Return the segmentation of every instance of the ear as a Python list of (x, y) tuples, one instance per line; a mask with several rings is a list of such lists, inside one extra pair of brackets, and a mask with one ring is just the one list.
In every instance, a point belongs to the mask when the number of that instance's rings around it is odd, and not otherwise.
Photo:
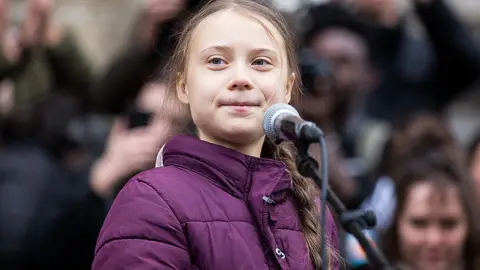
[(291, 99), (293, 88), (294, 84), (295, 86), (296, 75), (295, 73), (291, 73), (288, 78), (287, 81), (286, 87), (285, 98), (286, 103), (289, 103)]
[(176, 90), (178, 99), (184, 104), (189, 104), (188, 93), (184, 77), (185, 76), (180, 73), (177, 74)]

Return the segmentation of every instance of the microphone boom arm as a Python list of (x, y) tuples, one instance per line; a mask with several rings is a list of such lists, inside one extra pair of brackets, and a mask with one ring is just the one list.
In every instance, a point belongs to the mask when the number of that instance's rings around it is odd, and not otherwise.
[[(318, 186), (322, 189), (322, 211), (321, 216), (323, 225), (326, 218), (325, 213), (325, 194), (326, 200), (340, 218), (341, 225), (344, 230), (354, 236), (362, 247), (366, 254), (369, 262), (375, 269), (384, 270), (390, 270), (394, 269), (387, 260), (380, 250), (373, 246), (365, 235), (362, 230), (375, 226), (375, 214), (370, 211), (348, 211), (343, 203), (331, 189), (328, 185), (328, 177), (327, 160), (326, 143), (323, 135), (320, 129), (315, 126), (312, 129), (310, 124), (309, 127), (297, 130), (298, 134), (304, 134), (308, 132), (308, 136), (299, 136), (300, 140), (294, 141), (298, 151), (297, 160), (297, 167), (301, 175), (313, 179)], [(322, 156), (321, 162), (322, 164), (322, 175), (318, 172), (319, 167), (317, 162), (309, 156), (308, 149), (310, 145), (315, 142), (320, 143)], [(322, 259), (326, 261), (325, 253), (326, 255), (324, 237), (322, 237)], [(310, 136), (315, 135), (313, 130), (317, 129), (319, 133), (315, 141)], [(326, 228), (322, 227), (323, 231)]]
[[(383, 255), (379, 250), (372, 246), (361, 230), (375, 226), (375, 214), (370, 211), (363, 212), (359, 211), (349, 212), (336, 195), (329, 189), (328, 182), (328, 173), (326, 143), (322, 131), (314, 123), (303, 120), (295, 108), (287, 104), (278, 103), (271, 106), (265, 113), (263, 122), (263, 126), (266, 136), (278, 144), (285, 140), (294, 142), (298, 150), (297, 161), (297, 167), (300, 174), (306, 177), (312, 178), (321, 189), (321, 199), (320, 220), (322, 227), (321, 239), (322, 255), (322, 269), (326, 270), (328, 266), (328, 258), (326, 248), (325, 226), (326, 222), (326, 202), (328, 201), (334, 210), (340, 217), (342, 228), (355, 237), (363, 248), (367, 255), (369, 262), (375, 266), (375, 269), (388, 270), (392, 269)], [(320, 143), (322, 157), (321, 161), (322, 169), (322, 176), (318, 171), (318, 164), (308, 155), (308, 148), (313, 143)]]

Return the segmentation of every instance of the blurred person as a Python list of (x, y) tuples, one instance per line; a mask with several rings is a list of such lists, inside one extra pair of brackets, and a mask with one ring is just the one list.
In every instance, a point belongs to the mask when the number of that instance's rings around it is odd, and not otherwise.
[(121, 114), (125, 113), (131, 105), (131, 101), (135, 99), (145, 82), (156, 77), (158, 72), (170, 58), (173, 45), (176, 39), (176, 33), (180, 30), (179, 26), (182, 21), (200, 5), (201, 0), (147, 0), (141, 10), (134, 26), (129, 43), (116, 54), (107, 66), (105, 71), (101, 76), (98, 82), (95, 83), (93, 92), (95, 93), (97, 108), (106, 113)]
[(117, 191), (122, 188), (128, 179), (141, 171), (149, 169), (154, 167), (157, 154), (162, 145), (174, 134), (185, 129), (187, 121), (186, 110), (179, 104), (172, 103), (166, 91), (167, 86), (164, 82), (158, 81), (152, 81), (144, 86), (138, 96), (130, 115), (137, 115), (134, 117), (117, 117), (114, 121), (106, 147), (102, 156), (98, 158), (93, 173), (93, 178), (99, 177), (98, 185), (94, 183), (92, 184), (99, 190), (105, 190), (105, 195), (112, 195), (112, 192)]
[(402, 269), (429, 270), (472, 269), (478, 269), (480, 242), (477, 197), (465, 167), (459, 167), (447, 157), (434, 154), (420, 161), (412, 160), (395, 175), (397, 204), (392, 225), (383, 236), (382, 244), (388, 258)]
[(130, 127), (127, 119), (117, 119), (110, 132), (104, 153), (97, 159), (70, 133), (71, 120), (76, 118), (80, 112), (77, 100), (61, 95), (49, 96), (35, 112), (35, 125), (30, 129), (36, 132), (20, 137), (10, 137), (0, 151), (0, 249), (0, 269), (90, 269), (93, 258), (95, 242), (111, 201), (128, 177), (141, 170), (153, 167), (157, 151), (170, 135), (168, 134), (178, 125), (183, 127), (181, 110), (165, 110), (167, 117), (161, 117), (159, 113), (159, 104), (163, 104), (165, 85), (160, 82), (151, 82), (142, 91), (137, 103), (138, 108), (151, 113), (151, 120), (144, 126)]
[(467, 90), (480, 78), (480, 50), (472, 35), (461, 21), (444, 0), (411, 0), (414, 12), (425, 31), (425, 37), (420, 39), (413, 36), (407, 28), (408, 17), (400, 15), (394, 0), (358, 0), (349, 2), (370, 25), (375, 39), (374, 59), (378, 70), (378, 85), (369, 95), (366, 108), (369, 115), (393, 124), (413, 114), (429, 112), (440, 112), (454, 100)]
[(440, 115), (426, 113), (412, 116), (397, 124), (394, 129), (390, 141), (387, 145), (386, 149), (386, 153), (382, 158), (382, 162), (379, 167), (379, 171), (383, 174), (388, 174), (392, 173), (397, 165), (406, 162), (409, 158), (422, 156), (432, 151), (436, 151), (441, 152), (455, 160), (464, 167), (467, 161), (464, 152), (456, 140), (446, 120)]
[(88, 185), (88, 176), (91, 162), (87, 150), (69, 135), (67, 128), (70, 121), (79, 115), (78, 105), (73, 98), (63, 95), (48, 93), (32, 110), (34, 116), (26, 133), (10, 133), (11, 136), (4, 136), (0, 153), (0, 269), (89, 269), (96, 236), (106, 214), (107, 202), (98, 196)]
[[(337, 248), (337, 229), (330, 213), (324, 213), (326, 228), (320, 228), (320, 215), (318, 207), (318, 189), (312, 181), (301, 176), (295, 165), (295, 156), (288, 145), (277, 146), (264, 135), (262, 122), (266, 108), (273, 103), (287, 103), (299, 93), (298, 69), (291, 37), (286, 25), (279, 12), (254, 0), (216, 0), (208, 3), (183, 28), (169, 67), (169, 89), (184, 106), (188, 106), (196, 129), (196, 136), (179, 135), (174, 137), (164, 146), (162, 167), (143, 172), (131, 179), (118, 195), (107, 217), (98, 240), (93, 269), (127, 269), (164, 268), (187, 269), (286, 269), (298, 267), (305, 269), (318, 269), (327, 258), (321, 255), (324, 251), (328, 257), (328, 269), (339, 270)], [(321, 249), (320, 234), (322, 229), (326, 231), (327, 241), (326, 251)]]
[(61, 27), (54, 22), (52, 12), (53, 0), (28, 0), (25, 5), (26, 11), (25, 19), (18, 25), (12, 25), (7, 22), (10, 0), (3, 0), (0, 9), (0, 40), (1, 44), (0, 55), (0, 80), (10, 80), (13, 84), (13, 105), (8, 114), (2, 115), (1, 122), (12, 122), (16, 125), (11, 125), (10, 129), (17, 128), (21, 129), (23, 125), (29, 125), (25, 122), (31, 121), (33, 117), (33, 110), (36, 102), (41, 102), (48, 92), (57, 91), (70, 94), (80, 101), (84, 107), (91, 105), (90, 95), (91, 69), (87, 61), (73, 36), (68, 30)]
[[(440, 112), (451, 100), (459, 95), (478, 79), (480, 72), (480, 55), (477, 45), (462, 24), (442, 0), (415, 0), (414, 5), (416, 13), (427, 30), (428, 40), (418, 40), (407, 31), (406, 20), (398, 14), (393, 0), (379, 1), (375, 0), (341, 1), (317, 9), (326, 11), (322, 13), (311, 12), (311, 25), (306, 31), (306, 37), (315, 30), (317, 24), (321, 25), (331, 17), (334, 12), (329, 6), (339, 6), (341, 2), (347, 2), (359, 16), (357, 20), (363, 19), (364, 23), (353, 23), (338, 14), (334, 26), (352, 30), (363, 35), (355, 35), (371, 46), (370, 63), (374, 68), (373, 76), (366, 77), (372, 91), (367, 92), (361, 101), (358, 96), (351, 95), (356, 104), (363, 104), (351, 122), (360, 123), (359, 118), (367, 118), (367, 124), (356, 124), (357, 128), (350, 129), (357, 139), (354, 147), (356, 154), (362, 158), (366, 170), (374, 170), (378, 165), (381, 155), (381, 146), (389, 136), (393, 125), (403, 121), (408, 117), (419, 113)], [(351, 66), (352, 61), (346, 62), (344, 66)], [(343, 44), (355, 44), (354, 40), (349, 42)], [(335, 46), (337, 51), (343, 47)], [(364, 85), (360, 79), (358, 85)]]
[[(310, 25), (305, 31), (303, 38), (303, 47), (308, 50), (309, 55), (301, 58), (305, 61), (312, 61), (312, 70), (316, 61), (321, 76), (313, 74), (303, 74), (306, 91), (299, 104), (299, 110), (304, 118), (314, 122), (324, 130), (328, 143), (331, 183), (334, 190), (346, 204), (350, 208), (356, 208), (370, 191), (372, 182), (369, 178), (369, 169), (363, 157), (359, 155), (359, 144), (364, 134), (370, 130), (375, 123), (371, 122), (363, 113), (363, 101), (375, 82), (375, 72), (370, 60), (371, 50), (368, 29), (352, 13), (338, 5), (320, 5), (309, 10), (309, 16), (312, 20)], [(326, 66), (323, 73), (321, 66)]]
[[(377, 220), (375, 228), (369, 232), (372, 237), (378, 241), (378, 235), (384, 232), (390, 227), (393, 222), (396, 204), (396, 190), (395, 186), (397, 180), (394, 176), (398, 171), (402, 172), (407, 165), (414, 161), (420, 163), (430, 159), (430, 155), (441, 155), (447, 158), (451, 165), (466, 168), (465, 156), (462, 149), (455, 140), (446, 122), (439, 116), (432, 114), (421, 114), (423, 115), (413, 116), (407, 119), (402, 123), (394, 127), (391, 137), (388, 139), (381, 158), (380, 166), (374, 174), (375, 179), (373, 191), (362, 203), (360, 209), (372, 210), (376, 214)], [(353, 243), (346, 242), (346, 254), (355, 254), (353, 263), (358, 267), (354, 269), (364, 269), (368, 263), (364, 255), (356, 255)]]
[(432, 153), (439, 153), (450, 158), (451, 162), (459, 166), (466, 166), (465, 154), (459, 145), (455, 140), (453, 135), (447, 124), (443, 119), (436, 115), (430, 114), (422, 114), (420, 115), (411, 117), (395, 127), (390, 138), (386, 144), (376, 176), (376, 183), (372, 193), (362, 204), (362, 208), (373, 210), (377, 215), (377, 230), (382, 231), (389, 227), (391, 223), (393, 211), (395, 207), (395, 182), (393, 176), (398, 168), (403, 168), (404, 164), (408, 164), (412, 160), (420, 160), (425, 159)]
[(324, 74), (322, 82), (316, 81), (307, 89), (307, 93), (311, 95), (303, 100), (301, 104), (319, 103), (321, 98), (327, 98), (330, 104), (323, 104), (317, 110), (321, 109), (326, 106), (325, 113), (310, 112), (314, 106), (306, 106), (304, 114), (313, 119), (323, 115), (324, 120), (319, 123), (325, 131), (341, 132), (352, 116), (361, 112), (362, 101), (375, 83), (375, 70), (371, 62), (372, 46), (369, 34), (368, 28), (350, 12), (340, 6), (331, 4), (332, 5), (320, 5), (309, 10), (309, 16), (312, 20), (309, 27), (305, 31), (303, 38), (303, 47), (309, 49), (312, 58), (324, 63), (329, 69), (328, 74)]
[(480, 193), (480, 131), (479, 131), (470, 144), (469, 148), (468, 149), (468, 159), (469, 167), (476, 185), (476, 188), (478, 192), (479, 195)]

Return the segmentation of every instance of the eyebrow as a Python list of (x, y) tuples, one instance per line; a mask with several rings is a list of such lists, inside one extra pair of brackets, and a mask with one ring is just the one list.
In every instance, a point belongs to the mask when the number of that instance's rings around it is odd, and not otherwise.
[(211, 51), (219, 51), (223, 52), (228, 53), (232, 52), (233, 50), (231, 47), (223, 45), (218, 45), (214, 46), (208, 47), (202, 50), (201, 49), (201, 53), (203, 53)]
[(273, 56), (278, 57), (278, 53), (274, 50), (267, 48), (256, 48), (252, 50), (250, 54), (252, 55), (265, 54), (271, 54)]

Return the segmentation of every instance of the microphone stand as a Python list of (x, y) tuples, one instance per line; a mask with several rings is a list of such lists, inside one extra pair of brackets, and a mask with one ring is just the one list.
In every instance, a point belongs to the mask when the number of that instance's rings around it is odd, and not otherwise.
[[(328, 186), (327, 160), (326, 145), (323, 134), (314, 141), (308, 136), (301, 138), (294, 143), (298, 150), (297, 165), (300, 174), (313, 179), (319, 187), (327, 187), (327, 191), (322, 189), (322, 194), (327, 196), (327, 201), (339, 216), (341, 225), (344, 230), (354, 236), (362, 247), (366, 254), (369, 262), (375, 269), (382, 270), (394, 270), (380, 250), (373, 246), (365, 235), (362, 230), (374, 228), (376, 221), (375, 214), (371, 211), (348, 211), (342, 202), (332, 190)], [(312, 142), (319, 142), (321, 146), (322, 156), (322, 170), (324, 178), (323, 181), (318, 169), (319, 167), (317, 162), (308, 155), (308, 148)], [(322, 237), (322, 246), (325, 250), (324, 242), (324, 237)], [(325, 199), (323, 195), (321, 204), (325, 204)], [(323, 212), (322, 218), (326, 218)], [(328, 259), (324, 256), (323, 260)]]

